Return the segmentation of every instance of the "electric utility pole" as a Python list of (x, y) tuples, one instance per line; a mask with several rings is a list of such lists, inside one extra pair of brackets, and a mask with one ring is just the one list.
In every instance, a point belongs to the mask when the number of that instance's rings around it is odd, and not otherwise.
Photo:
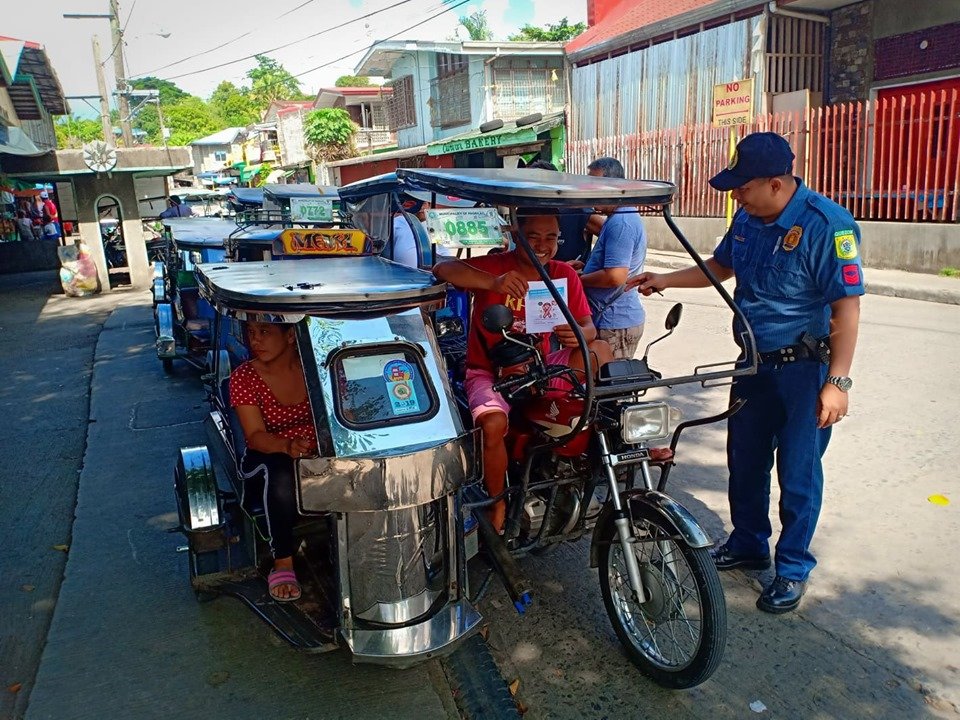
[(92, 37), (93, 53), (94, 57), (98, 90), (100, 96), (101, 120), (104, 136), (104, 140), (110, 148), (115, 146), (110, 116), (109, 99), (106, 87), (106, 81), (104, 76), (99, 39), (97, 35), (93, 33)]
[(126, 82), (125, 71), (123, 40), (123, 35), (120, 23), (119, 0), (110, 0), (110, 23), (113, 46), (113, 55), (117, 89), (119, 110), (122, 135), (125, 147), (134, 147), (134, 142), (131, 127), (130, 108), (128, 96), (129, 89)]
[[(86, 13), (64, 13), (63, 17), (69, 19), (108, 19), (110, 23), (112, 44), (111, 56), (114, 60), (118, 106), (122, 136), (125, 147), (133, 147), (133, 137), (130, 122), (130, 108), (127, 94), (129, 90), (126, 83), (123, 53), (123, 32), (120, 26), (119, 9), (118, 0), (110, 0), (110, 14)], [(102, 70), (102, 65), (98, 60), (97, 67), (98, 77)], [(112, 129), (111, 137), (107, 139), (109, 143), (112, 139)]]

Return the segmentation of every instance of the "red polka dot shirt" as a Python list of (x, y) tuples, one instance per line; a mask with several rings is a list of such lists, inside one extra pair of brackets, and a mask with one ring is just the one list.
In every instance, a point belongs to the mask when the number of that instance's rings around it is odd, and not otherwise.
[(242, 364), (232, 372), (229, 383), (231, 406), (235, 408), (239, 406), (255, 406), (260, 410), (267, 432), (288, 439), (309, 439), (315, 437), (313, 417), (308, 400), (292, 405), (284, 405), (279, 402), (269, 387), (252, 366), (252, 362), (248, 361)]

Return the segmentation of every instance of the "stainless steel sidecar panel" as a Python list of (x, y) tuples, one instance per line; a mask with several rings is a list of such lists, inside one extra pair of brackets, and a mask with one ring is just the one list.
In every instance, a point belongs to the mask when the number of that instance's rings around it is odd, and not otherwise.
[(304, 459), (299, 462), (299, 485), (301, 509), (305, 512), (378, 512), (422, 505), (448, 495), (477, 476), (476, 431), (469, 431), (447, 442), (406, 454), (379, 458), (320, 458)]
[(360, 663), (371, 663), (402, 668), (411, 667), (432, 657), (445, 654), (456, 649), (460, 642), (479, 630), (482, 617), (468, 600), (462, 599), (446, 606), (430, 618), (421, 623), (403, 627), (379, 629), (342, 629), (341, 633), (353, 654), (354, 661)]

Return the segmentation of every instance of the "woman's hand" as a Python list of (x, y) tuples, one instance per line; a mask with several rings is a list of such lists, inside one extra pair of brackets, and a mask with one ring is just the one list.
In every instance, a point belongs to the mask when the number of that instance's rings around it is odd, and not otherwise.
[(294, 458), (300, 458), (313, 453), (316, 449), (317, 445), (315, 440), (300, 438), (288, 440), (287, 454)]

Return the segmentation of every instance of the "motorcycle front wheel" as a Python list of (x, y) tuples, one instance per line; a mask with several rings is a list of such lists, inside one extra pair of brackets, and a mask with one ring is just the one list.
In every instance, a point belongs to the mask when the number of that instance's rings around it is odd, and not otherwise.
[(631, 660), (641, 672), (662, 686), (673, 689), (684, 689), (699, 685), (712, 675), (720, 663), (726, 643), (726, 606), (722, 587), (715, 567), (706, 548), (692, 548), (683, 541), (668, 521), (650, 508), (634, 505), (632, 514), (633, 536), (632, 550), (636, 555), (647, 599), (639, 604), (632, 593), (621, 543), (615, 525), (610, 522), (600, 536), (599, 578), (604, 605), (616, 633)]

